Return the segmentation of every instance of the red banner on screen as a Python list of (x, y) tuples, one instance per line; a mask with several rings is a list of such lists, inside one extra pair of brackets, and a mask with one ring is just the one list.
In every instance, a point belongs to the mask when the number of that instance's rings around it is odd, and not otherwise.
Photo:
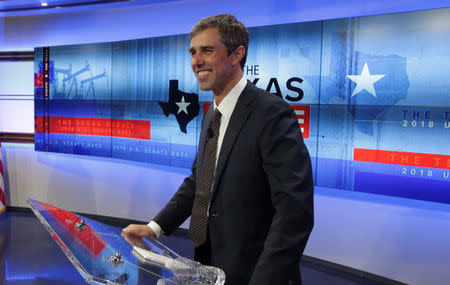
[(366, 149), (354, 148), (354, 161), (362, 161), (403, 165), (423, 167), (437, 168), (444, 169), (450, 169), (450, 155), (426, 154), (422, 153), (402, 152), (396, 151), (378, 150)]
[[(89, 118), (67, 117), (49, 117), (49, 126), (50, 128), (49, 133), (73, 134), (82, 135), (107, 136), (150, 140), (150, 121), (135, 120), (115, 119)], [(35, 117), (35, 132), (44, 132), (44, 122), (43, 117)]]

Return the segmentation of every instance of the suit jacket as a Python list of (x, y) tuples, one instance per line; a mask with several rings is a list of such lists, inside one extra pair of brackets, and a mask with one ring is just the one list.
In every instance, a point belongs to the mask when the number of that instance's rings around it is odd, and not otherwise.
[[(209, 233), (211, 244), (211, 265), (224, 269), (226, 276), (226, 284), (236, 285), (241, 284), (301, 284), (299, 262), (313, 226), (313, 184), (310, 158), (302, 138), (297, 118), (292, 108), (280, 98), (256, 87), (248, 81), (246, 86), (239, 98), (229, 122), (222, 144), (216, 168), (208, 219)], [(174, 196), (154, 219), (168, 235), (179, 227), (191, 214), (198, 178), (202, 164), (202, 159), (207, 136), (207, 129), (211, 123), (213, 111), (212, 104), (203, 119), (198, 152), (192, 167), (192, 174), (186, 178)]]

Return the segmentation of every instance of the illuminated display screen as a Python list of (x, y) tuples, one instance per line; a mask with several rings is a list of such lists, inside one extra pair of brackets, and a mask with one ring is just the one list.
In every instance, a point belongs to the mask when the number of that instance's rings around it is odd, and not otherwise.
[[(304, 139), (312, 157), (315, 184), (319, 186), (446, 203), (450, 203), (450, 30), (448, 23), (450, 8), (414, 12), (249, 28), (250, 44), (244, 75), (257, 86), (276, 94), (292, 105), (302, 129)], [(186, 168), (190, 168), (195, 157), (203, 112), (212, 101), (212, 93), (198, 90), (198, 85), (190, 67), (189, 40), (187, 35), (163, 37), (108, 43), (40, 48), (35, 49), (35, 108), (36, 150), (111, 157)]]

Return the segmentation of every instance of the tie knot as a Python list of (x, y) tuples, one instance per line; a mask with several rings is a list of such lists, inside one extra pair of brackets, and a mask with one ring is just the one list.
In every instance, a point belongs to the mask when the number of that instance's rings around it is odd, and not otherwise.
[(213, 117), (212, 126), (211, 126), (215, 136), (218, 132), (220, 128), (221, 119), (221, 115), (222, 115), (218, 109), (219, 108), (215, 108), (214, 110)]
[(220, 123), (221, 115), (222, 115), (217, 107), (216, 109), (215, 107), (213, 115), (213, 120), (217, 121), (217, 119)]

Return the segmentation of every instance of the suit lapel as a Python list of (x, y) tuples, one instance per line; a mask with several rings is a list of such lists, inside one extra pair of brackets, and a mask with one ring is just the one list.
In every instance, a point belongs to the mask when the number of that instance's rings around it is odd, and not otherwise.
[(214, 184), (213, 189), (212, 197), (214, 197), (214, 193), (223, 173), (224, 169), (230, 153), (237, 138), (251, 111), (250, 105), (255, 98), (256, 94), (256, 88), (247, 80), (247, 84), (239, 98), (237, 102), (234, 110), (232, 114), (225, 134), (223, 140), (215, 172)]

